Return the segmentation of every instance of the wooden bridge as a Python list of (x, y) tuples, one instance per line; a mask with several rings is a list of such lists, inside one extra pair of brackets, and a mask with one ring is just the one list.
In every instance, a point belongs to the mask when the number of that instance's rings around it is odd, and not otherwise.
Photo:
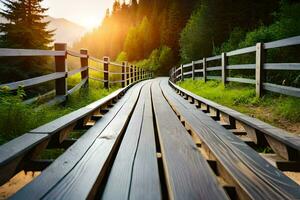
[[(21, 170), (30, 171), (43, 171), (40, 175), (10, 198), (13, 199), (82, 199), (87, 198), (120, 199), (242, 199), (300, 199), (300, 187), (282, 172), (285, 171), (300, 171), (300, 138), (291, 136), (281, 130), (232, 110), (197, 96), (169, 82), (167, 78), (159, 78), (138, 83), (119, 90), (103, 99), (36, 129), (0, 147), (0, 169), (1, 185)], [(66, 150), (62, 155), (55, 160), (40, 160), (39, 155), (45, 149), (62, 148)], [(85, 133), (77, 140), (68, 139), (68, 134), (74, 129), (81, 129), (91, 119), (97, 121), (94, 125), (86, 129)], [(258, 147), (271, 147), (274, 153), (270, 154), (260, 154), (255, 151)]]
[[(147, 79), (150, 75), (141, 77), (131, 81), (127, 69), (123, 67), (122, 80), (125, 86), (102, 99), (35, 129), (5, 144), (0, 147), (0, 185), (4, 184), (21, 171), (40, 171), (42, 173), (9, 198), (14, 199), (200, 199), (270, 199), (300, 199), (300, 187), (289, 173), (300, 173), (300, 139), (282, 130), (233, 110), (203, 98), (183, 89), (176, 85), (168, 78)], [(47, 149), (64, 149), (64, 154), (53, 160), (45, 160), (40, 156)], [(74, 130), (79, 130), (83, 133), (77, 140), (69, 136)], [(64, 75), (57, 83), (57, 90), (62, 82), (66, 93)], [(89, 67), (82, 61), (82, 69), (75, 72), (85, 72)], [(269, 152), (261, 153), (261, 149), (269, 148)], [(55, 52), (55, 56), (63, 56), (62, 52)], [(82, 57), (82, 55), (70, 52), (68, 53)], [(82, 74), (83, 79), (87, 78), (86, 74)], [(57, 61), (57, 66), (64, 62)]]

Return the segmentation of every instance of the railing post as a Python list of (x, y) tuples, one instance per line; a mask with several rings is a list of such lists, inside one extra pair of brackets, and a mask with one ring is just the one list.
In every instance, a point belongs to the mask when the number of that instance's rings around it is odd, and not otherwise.
[(105, 80), (104, 85), (104, 86), (107, 90), (109, 87), (109, 57), (105, 57), (103, 58), (104, 62), (104, 82)]
[(206, 58), (203, 58), (203, 81), (206, 82), (207, 80), (207, 65)]
[(137, 68), (138, 67), (134, 66), (134, 82), (138, 81), (137, 80)]
[(137, 67), (137, 81), (141, 80), (140, 79), (140, 69), (141, 68)]
[(264, 44), (262, 43), (257, 43), (256, 46), (256, 95), (257, 97), (261, 97), (263, 94), (263, 84), (265, 77), (264, 78), (264, 73), (263, 69), (265, 60), (265, 55)]
[(192, 63), (192, 80), (195, 80), (195, 64), (193, 60)]
[(184, 81), (184, 76), (183, 65), (181, 65), (181, 81)]
[(130, 68), (130, 72), (131, 76), (130, 74), (131, 78), (131, 83), (135, 82), (134, 81), (134, 77), (133, 66), (132, 64)]
[[(80, 54), (87, 55), (87, 57), (86, 58), (82, 58), (80, 59), (81, 61), (81, 68), (86, 67), (90, 66), (89, 65), (88, 56), (88, 50), (84, 49), (81, 49), (80, 52)], [(83, 80), (87, 78), (86, 86), (87, 85), (88, 85), (89, 69), (87, 68), (86, 70), (81, 72), (81, 80)]]
[(131, 77), (130, 68), (131, 70), (131, 68), (127, 62), (126, 73), (127, 71), (127, 85), (130, 85)]
[(226, 81), (228, 72), (226, 68), (227, 68), (228, 59), (226, 53), (222, 53), (222, 84), (225, 85), (226, 85)]
[[(58, 72), (63, 72), (65, 73), (65, 77), (58, 79), (55, 80), (55, 85), (56, 95), (59, 96), (61, 95), (66, 96), (67, 94), (67, 72), (66, 59), (66, 55), (64, 56), (55, 56), (55, 71)], [(54, 45), (55, 51), (66, 51), (67, 49), (67, 44), (63, 43), (55, 43)]]
[(126, 87), (127, 79), (127, 73), (126, 75), (127, 72), (126, 67), (127, 69), (126, 65), (127, 66), (126, 62), (122, 62), (122, 87)]

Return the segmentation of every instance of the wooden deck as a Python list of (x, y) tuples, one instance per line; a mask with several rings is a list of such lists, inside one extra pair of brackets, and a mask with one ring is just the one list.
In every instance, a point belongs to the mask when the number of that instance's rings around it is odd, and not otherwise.
[[(105, 98), (32, 131), (0, 147), (0, 184), (5, 183), (16, 174), (21, 171), (42, 171), (40, 175), (12, 196), (11, 199), (145, 199), (249, 199), (257, 200), (262, 199), (300, 199), (300, 186), (290, 178), (285, 175), (284, 171), (300, 172), (300, 142), (298, 137), (284, 135), (280, 130), (197, 96), (182, 89), (170, 82), (168, 78), (160, 78), (143, 81), (119, 90)], [(43, 151), (49, 149), (62, 148), (66, 151), (54, 161), (41, 160), (38, 155)], [(258, 154), (256, 146), (272, 147), (276, 160), (274, 166), (266, 159), (267, 155)], [(79, 139), (73, 140), (68, 136), (71, 131), (84, 128), (85, 132)], [(242, 131), (237, 129), (238, 123), (247, 127)], [(228, 123), (221, 122), (221, 117)]]

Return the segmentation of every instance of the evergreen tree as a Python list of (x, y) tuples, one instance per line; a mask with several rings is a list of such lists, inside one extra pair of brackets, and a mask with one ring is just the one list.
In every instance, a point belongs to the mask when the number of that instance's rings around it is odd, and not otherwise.
[(1, 47), (14, 48), (39, 49), (49, 49), (49, 45), (52, 41), (53, 31), (49, 31), (46, 29), (49, 22), (44, 22), (44, 18), (47, 16), (44, 13), (48, 10), (40, 5), (42, 0), (3, 0), (2, 2), (6, 8), (0, 12), (0, 14), (9, 22), (0, 24), (0, 31), (4, 34), (0, 36), (1, 42)]
[[(50, 49), (50, 44), (52, 43), (53, 31), (49, 31), (46, 29), (49, 22), (44, 21), (46, 9), (41, 6), (41, 0), (1, 0), (5, 8), (0, 11), (0, 15), (5, 18), (7, 22), (0, 24), (0, 32), (2, 33), (0, 36), (0, 47), (5, 48), (30, 49)], [(6, 58), (1, 58), (1, 63), (6, 66), (2, 70), (0, 78), (1, 82), (14, 81), (29, 78), (43, 74), (48, 73), (50, 67), (47, 63), (48, 59), (44, 57), (19, 57), (14, 59)]]

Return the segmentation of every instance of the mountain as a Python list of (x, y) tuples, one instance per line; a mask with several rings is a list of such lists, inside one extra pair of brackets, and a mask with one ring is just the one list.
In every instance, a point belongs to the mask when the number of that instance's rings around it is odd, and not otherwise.
[[(85, 28), (75, 23), (70, 21), (63, 18), (58, 18), (48, 17), (44, 20), (46, 21), (50, 21), (50, 23), (48, 27), (49, 30), (55, 30), (55, 34), (54, 38), (53, 38), (55, 42), (67, 43), (70, 46), (76, 41), (80, 39), (87, 31)], [(0, 15), (0, 23), (4, 23), (7, 21), (2, 17)]]
[(58, 18), (48, 17), (47, 16), (46, 21), (50, 21), (49, 28), (49, 30), (56, 30), (55, 32), (55, 36), (54, 38), (55, 42), (63, 42), (69, 44), (67, 45), (72, 45), (75, 41), (79, 40), (87, 31), (85, 28), (73, 22), (67, 20), (63, 18)]

